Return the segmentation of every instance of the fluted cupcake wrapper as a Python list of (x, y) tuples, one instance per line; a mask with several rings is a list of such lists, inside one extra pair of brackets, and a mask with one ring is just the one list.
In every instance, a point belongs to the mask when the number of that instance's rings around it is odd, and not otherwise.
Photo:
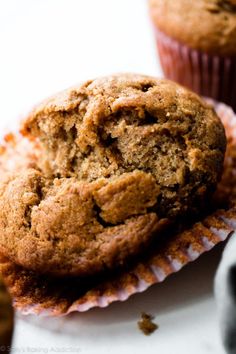
[(175, 81), (191, 89), (201, 95), (211, 97), (217, 101), (221, 101), (226, 103), (235, 109), (236, 107), (236, 57), (226, 57), (208, 54), (191, 48), (168, 36), (159, 30), (155, 29), (156, 40), (161, 64), (165, 77)]
[(58, 279), (40, 276), (13, 263), (4, 256), (0, 256), (0, 272), (14, 299), (14, 306), (23, 314), (37, 314), (49, 316), (56, 316), (65, 315), (75, 311), (83, 312), (95, 307), (105, 307), (115, 301), (124, 301), (134, 294), (142, 292), (152, 285), (163, 281), (168, 275), (177, 272), (187, 264), (198, 258), (201, 254), (210, 250), (218, 243), (227, 239), (236, 229), (236, 118), (232, 110), (223, 104), (214, 104), (216, 110), (221, 118), (226, 129), (228, 143), (223, 176), (215, 195), (216, 205), (222, 205), (222, 200), (229, 206), (225, 209), (217, 209), (211, 212), (203, 219), (182, 232), (176, 234), (173, 229), (173, 235), (169, 235), (166, 241), (153, 250), (145, 260), (140, 261), (125, 271), (111, 275), (106, 278), (99, 278), (91, 280), (71, 279), (62, 278)]

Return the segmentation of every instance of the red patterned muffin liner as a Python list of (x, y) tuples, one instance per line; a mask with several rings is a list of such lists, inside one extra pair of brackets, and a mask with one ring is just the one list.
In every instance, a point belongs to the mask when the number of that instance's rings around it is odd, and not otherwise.
[(236, 57), (226, 57), (208, 54), (191, 48), (168, 36), (155, 28), (155, 35), (161, 64), (165, 77), (188, 87), (199, 94), (203, 96), (211, 97), (218, 101), (225, 102), (236, 110)]
[(13, 263), (4, 256), (0, 256), (0, 272), (5, 281), (14, 300), (14, 306), (23, 314), (37, 314), (49, 316), (56, 316), (65, 315), (75, 311), (80, 312), (86, 311), (94, 307), (105, 307), (115, 301), (125, 301), (133, 294), (142, 292), (152, 285), (163, 281), (167, 276), (180, 270), (184, 266), (198, 258), (201, 254), (212, 249), (215, 245), (229, 237), (236, 229), (236, 118), (232, 110), (223, 104), (215, 104), (215, 108), (225, 127), (228, 142), (223, 176), (214, 197), (215, 209), (200, 221), (195, 223), (182, 232), (176, 233), (175, 229), (165, 242), (153, 249), (146, 258), (137, 262), (127, 270), (109, 276), (105, 279), (101, 278), (93, 280), (72, 278), (68, 279), (64, 278), (56, 279), (36, 274)]

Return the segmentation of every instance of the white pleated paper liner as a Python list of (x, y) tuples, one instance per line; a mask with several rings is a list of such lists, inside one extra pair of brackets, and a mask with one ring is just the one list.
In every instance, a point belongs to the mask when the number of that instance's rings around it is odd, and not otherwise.
[[(51, 316), (65, 315), (75, 311), (80, 312), (86, 311), (94, 307), (105, 307), (115, 301), (124, 301), (134, 294), (145, 291), (151, 285), (162, 282), (167, 276), (178, 271), (184, 266), (198, 258), (201, 254), (212, 249), (215, 245), (224, 240), (236, 230), (236, 118), (232, 110), (224, 104), (215, 104), (215, 108), (225, 127), (228, 142), (223, 176), (214, 197), (216, 209), (199, 222), (180, 233), (171, 235), (165, 243), (152, 251), (150, 257), (145, 260), (138, 262), (129, 269), (104, 280), (100, 280), (94, 283), (88, 280), (70, 279), (50, 279), (44, 276), (39, 276), (33, 272), (24, 269), (16, 265), (3, 256), (0, 256), (0, 271), (14, 300), (15, 307), (23, 314), (37, 314)], [(223, 204), (228, 206), (222, 209)], [(216, 206), (222, 205), (220, 209)]]

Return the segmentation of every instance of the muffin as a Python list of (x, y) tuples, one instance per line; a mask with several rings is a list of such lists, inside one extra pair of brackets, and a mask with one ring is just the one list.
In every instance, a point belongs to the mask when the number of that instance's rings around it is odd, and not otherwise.
[(180, 0), (175, 1), (167, 0), (149, 0), (150, 12), (154, 25), (156, 39), (161, 63), (165, 76), (190, 88), (201, 95), (211, 97), (219, 101), (227, 103), (235, 109), (236, 103), (236, 0), (200, 0), (196, 1)]
[[(236, 218), (236, 122), (235, 115), (231, 109), (223, 104), (214, 104), (217, 113), (222, 120), (226, 131), (227, 141), (227, 148), (222, 177), (212, 198), (213, 203), (206, 202), (207, 208), (206, 213), (197, 220), (182, 224), (182, 230), (174, 225), (160, 237), (155, 238), (150, 247), (142, 251), (133, 262), (120, 269), (114, 269), (109, 273), (84, 278), (78, 277), (58, 277), (41, 274), (18, 265), (0, 253), (0, 272), (14, 300), (14, 305), (23, 315), (32, 314), (51, 316), (59, 316), (68, 314), (75, 311), (83, 312), (95, 307), (103, 308), (116, 301), (124, 301), (133, 294), (144, 291), (152, 285), (162, 282), (169, 275), (180, 270), (190, 262), (196, 260), (202, 253), (207, 252), (226, 239), (235, 232)], [(32, 163), (32, 159), (37, 157), (40, 153), (40, 149), (25, 138), (19, 136), (7, 135), (1, 149), (0, 162), (2, 162), (1, 169), (7, 166), (6, 161), (10, 162), (11, 166), (15, 169), (16, 163), (25, 165), (27, 158)]]
[(10, 352), (10, 348), (13, 329), (13, 311), (11, 299), (9, 294), (1, 278), (0, 280), (0, 343), (1, 353), (8, 353)]
[(204, 208), (215, 188), (222, 172), (226, 141), (224, 127), (213, 109), (192, 92), (170, 81), (140, 75), (125, 74), (96, 79), (58, 94), (41, 104), (32, 111), (22, 125), (22, 133), (28, 138), (28, 144), (15, 147), (11, 153), (5, 155), (1, 162), (0, 207), (0, 252), (13, 262), (29, 270), (58, 277), (73, 276), (82, 277), (94, 275), (120, 267), (145, 250), (153, 239), (158, 239), (171, 224), (184, 217), (195, 215)]

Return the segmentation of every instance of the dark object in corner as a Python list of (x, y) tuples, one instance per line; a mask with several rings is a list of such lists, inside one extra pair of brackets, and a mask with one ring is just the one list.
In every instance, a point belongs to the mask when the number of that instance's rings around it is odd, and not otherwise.
[(234, 233), (228, 243), (223, 253), (222, 259), (218, 268), (215, 280), (215, 295), (217, 302), (220, 324), (221, 334), (222, 340), (227, 354), (236, 354), (236, 255), (236, 234)]

